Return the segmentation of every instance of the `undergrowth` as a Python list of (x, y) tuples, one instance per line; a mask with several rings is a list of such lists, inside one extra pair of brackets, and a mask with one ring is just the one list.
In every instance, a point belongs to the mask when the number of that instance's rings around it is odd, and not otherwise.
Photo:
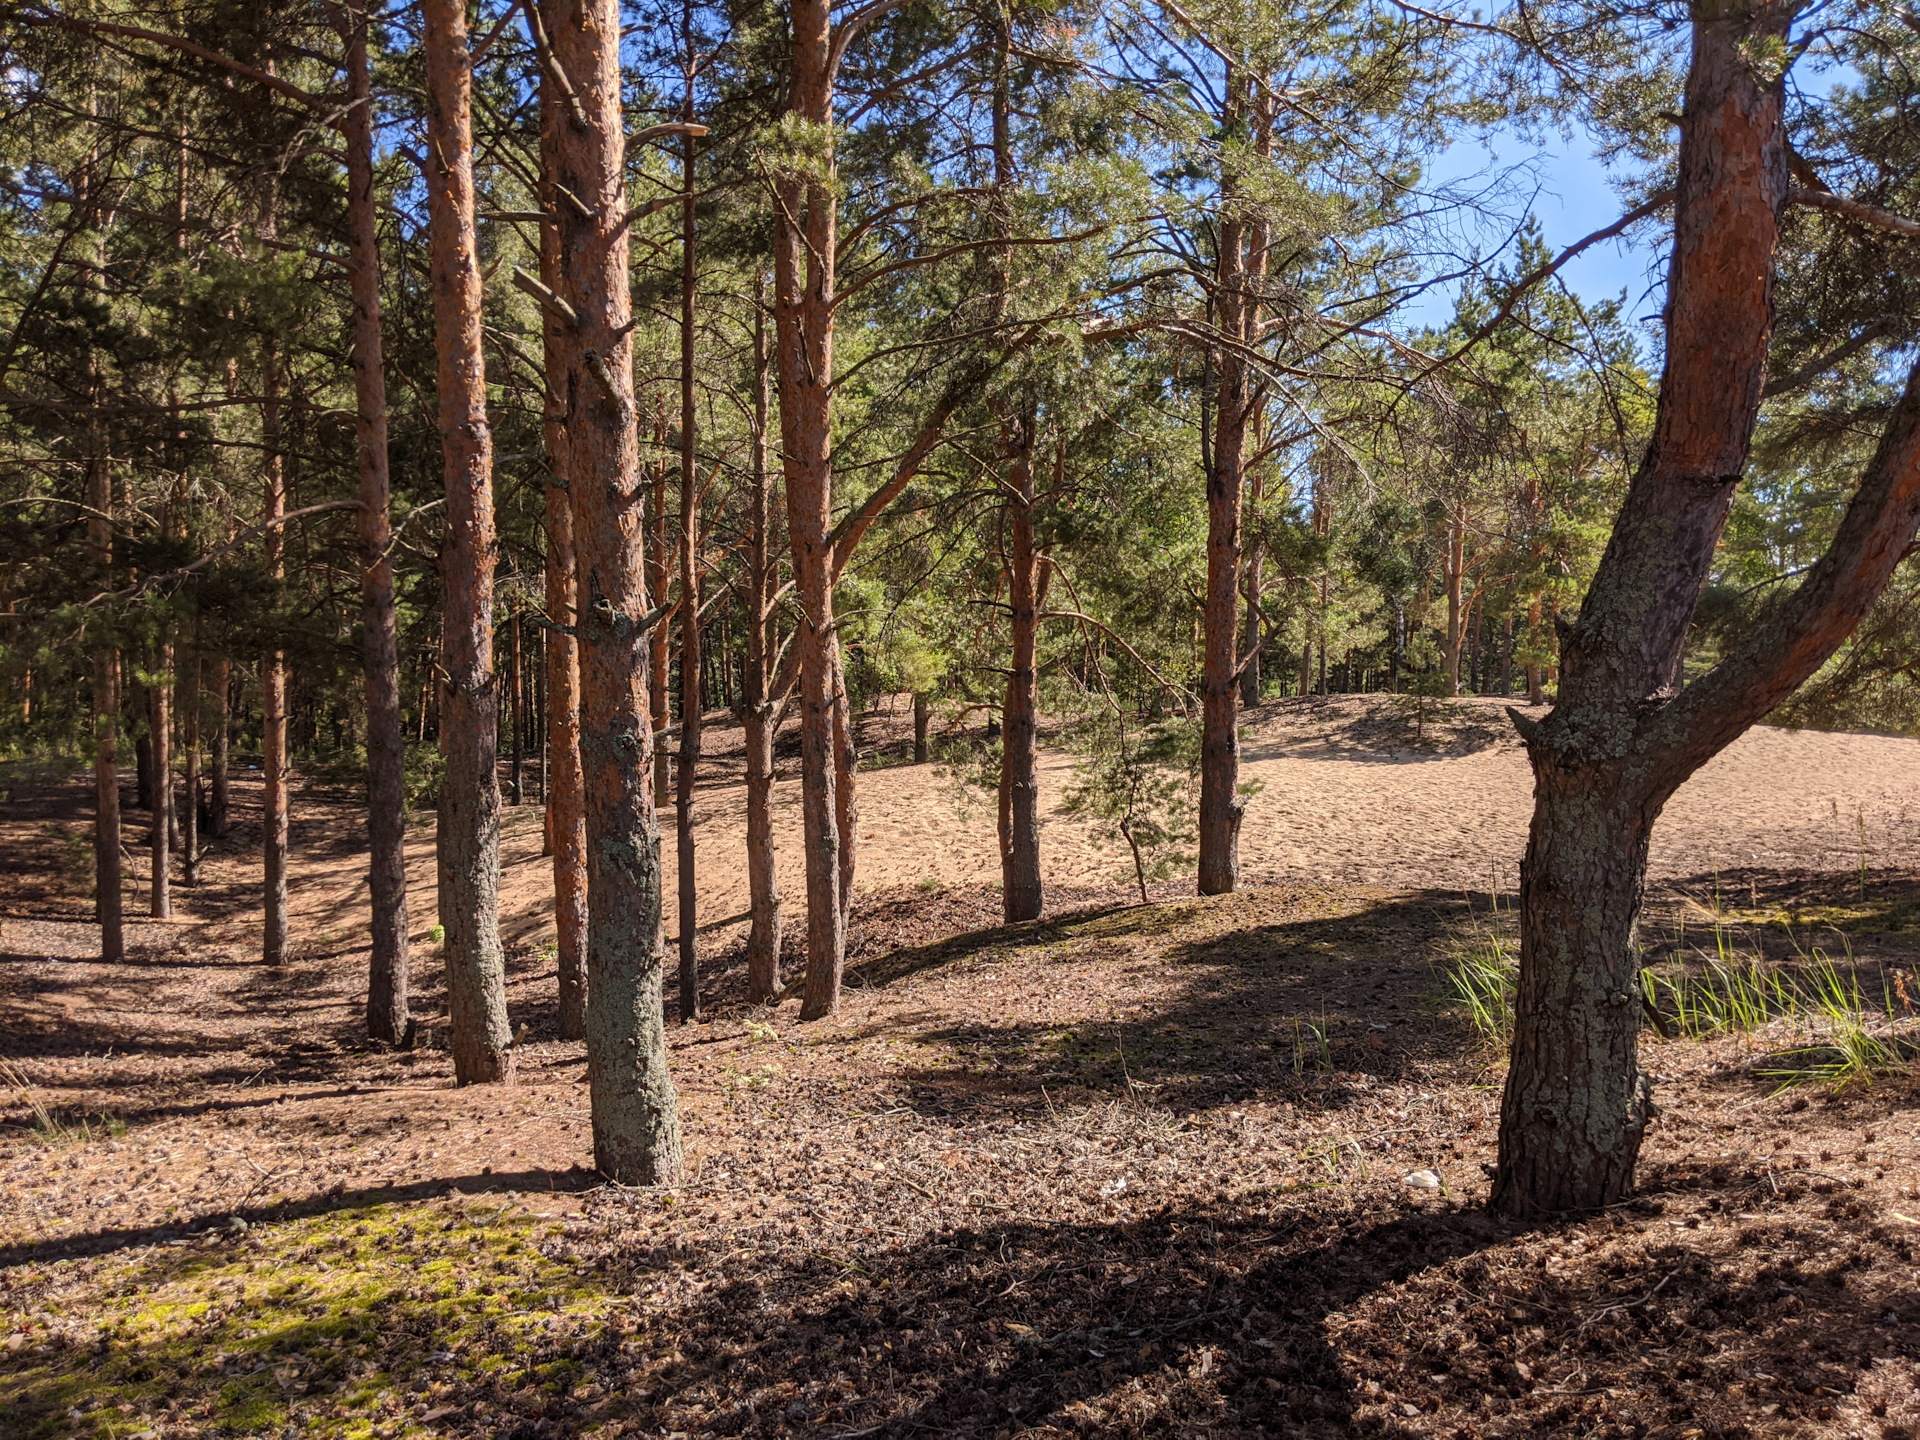
[[(1644, 1022), (1665, 1039), (1695, 1042), (1729, 1034), (1772, 1046), (1752, 1067), (1752, 1075), (1782, 1088), (1818, 1083), (1836, 1090), (1904, 1070), (1920, 1051), (1920, 1042), (1908, 1033), (1915, 1011), (1909, 977), (1898, 971), (1880, 971), (1878, 996), (1865, 984), (1848, 948), (1838, 960), (1822, 948), (1796, 945), (1792, 959), (1772, 962), (1758, 948), (1747, 949), (1731, 926), (1714, 924), (1711, 949), (1699, 945), (1642, 968), (1640, 976)], [(1517, 946), (1490, 924), (1457, 942), (1440, 978), (1441, 1004), (1459, 1013), (1488, 1046), (1503, 1049), (1512, 1036), (1518, 967)]]

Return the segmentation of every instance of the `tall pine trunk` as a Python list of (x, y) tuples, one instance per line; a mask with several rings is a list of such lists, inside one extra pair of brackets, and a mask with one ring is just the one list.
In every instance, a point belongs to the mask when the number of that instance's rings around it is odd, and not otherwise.
[(514, 1066), (505, 995), (505, 968), (497, 921), (499, 868), (498, 689), (492, 654), (493, 587), (497, 553), (492, 491), (492, 442), (487, 413), (482, 333), (482, 285), (475, 230), (470, 66), (465, 7), (461, 0), (422, 0), (428, 117), (430, 253), (446, 504), (442, 555), (444, 707), (440, 729), (445, 765), (439, 820), (450, 1025), (456, 1084), (511, 1081)]
[[(680, 327), (680, 608), (681, 616), (679, 761), (675, 800), (678, 909), (679, 1021), (684, 1025), (698, 1018), (700, 990), (697, 939), (697, 877), (693, 812), (696, 776), (701, 747), (703, 654), (700, 618), (700, 520), (698, 509), (696, 378), (696, 309), (697, 249), (694, 135), (683, 135)], [(681, 120), (690, 125), (693, 120), (693, 72), (696, 61), (690, 2), (684, 7), (687, 83)]]
[(172, 774), (171, 736), (174, 647), (170, 642), (158, 646), (158, 673), (149, 692), (154, 774), (152, 825), (150, 836), (150, 915), (156, 919), (171, 919), (171, 836), (174, 790)]
[(505, 721), (509, 736), (510, 756), (509, 761), (511, 802), (516, 808), (525, 804), (524, 777), (524, 736), (526, 717), (521, 614), (517, 597), (512, 602), (508, 624), (510, 655), (509, 703), (506, 707)]
[[(121, 704), (120, 655), (110, 640), (101, 645), (94, 662), (93, 719), (95, 797), (95, 911), (100, 930), (103, 962), (117, 964), (125, 960), (122, 885), (121, 830), (118, 758)], [(90, 557), (104, 585), (113, 561), (111, 468), (104, 427), (97, 405), (88, 426), (87, 529)]]
[[(271, 966), (285, 963), (288, 958), (289, 928), (288, 904), (289, 772), (285, 653), (275, 649), (263, 656), (260, 665), (262, 704), (263, 793), (262, 841), (263, 859), (263, 961)], [(262, 421), (265, 462), (263, 517), (265, 559), (269, 574), (276, 582), (284, 577), (284, 535), (282, 524), (286, 506), (285, 469), (282, 449), (280, 356), (277, 344), (268, 342), (263, 358)]]
[[(650, 502), (647, 512), (647, 592), (664, 604), (668, 596), (670, 568), (666, 494), (668, 463), (663, 455), (650, 472)], [(649, 643), (649, 715), (656, 737), (670, 728), (671, 718), (668, 690), (671, 665), (671, 615), (653, 630)], [(662, 743), (656, 747), (652, 783), (655, 808), (664, 808), (671, 800), (671, 750)], [(665, 451), (664, 417), (656, 434), (657, 449)]]
[[(841, 897), (843, 800), (836, 794), (835, 715), (841, 668), (833, 612), (831, 400), (837, 219), (830, 155), (809, 154), (805, 165), (776, 175), (775, 309), (783, 463), (790, 548), (801, 615), (798, 638), (801, 679), (801, 786), (807, 898), (807, 968), (801, 1019), (820, 1019), (838, 1008), (844, 959), (845, 931)], [(828, 0), (794, 0), (790, 12), (789, 112), (826, 138), (832, 123), (831, 21)]]
[(409, 1016), (410, 980), (409, 927), (405, 863), (405, 781), (394, 570), (391, 557), (390, 486), (374, 165), (371, 84), (366, 11), (357, 7), (340, 11), (345, 32), (348, 103), (341, 122), (346, 151), (350, 286), (353, 305), (353, 363), (356, 403), (356, 447), (361, 507), (358, 524), (363, 566), (361, 606), (367, 721), (369, 876), (371, 916), (367, 1029), (370, 1037), (393, 1045), (404, 1038)]
[[(1256, 544), (1250, 553), (1243, 553), (1243, 588), (1245, 604), (1243, 627), (1240, 684), (1242, 708), (1253, 708), (1261, 703), (1264, 632), (1262, 617), (1263, 580), (1263, 554)], [(1248, 497), (1257, 507), (1261, 497), (1261, 481), (1257, 475), (1248, 479)]]
[[(553, 866), (558, 977), (559, 1028), (562, 1039), (584, 1039), (589, 1005), (587, 966), (588, 914), (587, 836), (581, 763), (577, 585), (572, 501), (569, 482), (570, 447), (561, 385), (575, 363), (573, 332), (551, 316), (543, 326), (545, 372), (548, 378), (543, 430), (549, 473), (545, 496), (545, 604), (552, 627), (546, 634), (545, 757), (543, 774), (547, 803), (547, 843)], [(546, 213), (555, 215), (561, 202), (553, 190), (567, 120), (551, 74), (544, 66), (541, 75), (541, 206)], [(541, 271), (543, 281), (557, 292), (563, 287), (558, 230), (551, 222), (542, 226)]]
[(204, 699), (202, 688), (203, 658), (196, 649), (192, 657), (188, 680), (181, 703), (184, 756), (184, 807), (181, 817), (182, 882), (189, 887), (197, 885), (200, 853), (201, 728)]
[(231, 808), (229, 766), (232, 726), (232, 678), (230, 657), (222, 654), (215, 658), (210, 695), (216, 720), (211, 740), (209, 759), (208, 831), (213, 839), (225, 839), (229, 833)]
[[(1212, 462), (1206, 477), (1208, 515), (1207, 584), (1204, 617), (1198, 891), (1204, 895), (1231, 893), (1238, 885), (1238, 840), (1246, 803), (1238, 787), (1239, 614), (1245, 459), (1249, 420), (1261, 393), (1243, 353), (1258, 341), (1258, 283), (1266, 267), (1266, 225), (1245, 203), (1239, 157), (1223, 151), (1214, 308), (1223, 339), (1213, 366), (1217, 379)], [(1263, 101), (1252, 100), (1248, 77), (1238, 66), (1227, 67), (1223, 130), (1234, 132), (1251, 117), (1259, 126)]]
[[(653, 751), (649, 709), (649, 637), (659, 617), (649, 614), (642, 482), (632, 385), (627, 199), (617, 0), (550, 0), (551, 63), (556, 88), (564, 77), (576, 100), (557, 127), (556, 183), (581, 200), (588, 214), (559, 207), (561, 292), (579, 323), (565, 374), (551, 378), (565, 402), (578, 581), (582, 759), (585, 782), (588, 871), (588, 1069), (596, 1159), (601, 1172), (622, 1184), (669, 1184), (680, 1177), (683, 1162), (677, 1097), (668, 1070), (662, 1003), (663, 957), (659, 947), (662, 889), (660, 838), (650, 785)], [(569, 323), (549, 314), (548, 326)]]
[(1037, 919), (1043, 908), (1039, 831), (1039, 794), (1037, 760), (1037, 625), (1036, 574), (1038, 566), (1032, 514), (1036, 497), (1033, 465), (1034, 419), (1031, 413), (1013, 423), (1007, 451), (1008, 524), (1010, 540), (1007, 558), (1010, 608), (1010, 661), (1003, 710), (1000, 822), (1004, 917), (1009, 923)]
[(1640, 1016), (1637, 929), (1651, 826), (1683, 780), (1793, 691), (1837, 649), (1882, 590), (1920, 523), (1920, 366), (1916, 366), (1826, 553), (1751, 635), (1706, 674), (1683, 686), (1684, 643), (1749, 454), (1770, 339), (1775, 248), (1789, 181), (1783, 70), (1755, 60), (1781, 48), (1791, 11), (1718, 2), (1696, 5), (1680, 145), (1663, 371), (1652, 439), (1630, 487), (1577, 621), (1564, 636), (1556, 709), (1541, 723), (1512, 711), (1533, 763), (1537, 799), (1521, 879), (1521, 954), (1511, 1061), (1502, 1104), (1499, 1163), (1490, 1202), (1499, 1213), (1526, 1216), (1607, 1206), (1627, 1194), (1651, 1109), (1650, 1087), (1635, 1061)]
[(1443, 649), (1443, 669), (1447, 696), (1456, 698), (1460, 692), (1461, 666), (1472, 599), (1464, 593), (1465, 567), (1466, 520), (1464, 507), (1456, 505), (1449, 513), (1446, 555), (1442, 563), (1447, 605), (1447, 618)]
[(750, 894), (750, 927), (747, 945), (748, 993), (754, 1003), (770, 1001), (781, 989), (780, 962), (783, 921), (775, 858), (772, 817), (773, 741), (778, 708), (769, 692), (773, 678), (773, 596), (777, 588), (777, 560), (772, 543), (767, 444), (771, 405), (764, 279), (757, 279), (755, 298), (755, 393), (748, 523), (747, 628), (742, 707), (747, 779), (747, 859)]

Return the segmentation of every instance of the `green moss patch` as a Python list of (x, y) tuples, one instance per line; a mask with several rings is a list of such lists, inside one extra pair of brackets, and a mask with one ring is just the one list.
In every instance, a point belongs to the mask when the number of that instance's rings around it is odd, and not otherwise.
[(512, 1427), (516, 1419), (540, 1416), (590, 1369), (614, 1297), (548, 1254), (558, 1229), (515, 1206), (437, 1204), (347, 1210), (95, 1259), (47, 1262), (15, 1269), (0, 1297), (0, 1406), (10, 1438), (223, 1435), (295, 1432), (304, 1437), (393, 1437)]

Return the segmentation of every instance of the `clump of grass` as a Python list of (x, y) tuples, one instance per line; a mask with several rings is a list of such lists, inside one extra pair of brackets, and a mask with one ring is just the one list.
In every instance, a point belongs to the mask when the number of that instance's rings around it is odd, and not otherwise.
[(1333, 1068), (1328, 1022), (1323, 1008), (1319, 1021), (1296, 1016), (1294, 1020), (1294, 1040), (1293, 1069), (1296, 1076), (1304, 1075), (1309, 1068), (1318, 1071), (1327, 1071)]
[(33, 1133), (42, 1143), (50, 1145), (88, 1142), (118, 1137), (126, 1132), (126, 1122), (103, 1114), (93, 1117), (83, 1115), (71, 1122), (47, 1103), (39, 1090), (16, 1064), (0, 1059), (0, 1086), (12, 1092), (29, 1111)]
[[(1783, 1088), (1820, 1083), (1836, 1090), (1899, 1070), (1920, 1054), (1920, 1043), (1900, 1033), (1901, 1022), (1915, 1011), (1904, 974), (1888, 972), (1877, 1004), (1868, 994), (1849, 953), (1842, 962), (1816, 947), (1783, 964), (1769, 963), (1760, 953), (1743, 950), (1734, 931), (1716, 921), (1711, 952), (1642, 969), (1640, 976), (1646, 1017), (1664, 1037), (1699, 1041), (1722, 1035), (1758, 1036), (1772, 1027), (1786, 1025), (1794, 1042), (1752, 1073)], [(1442, 1003), (1457, 1007), (1488, 1045), (1503, 1046), (1511, 1040), (1518, 966), (1511, 940), (1488, 928), (1459, 946), (1442, 974)]]
[(1829, 956), (1817, 948), (1791, 987), (1796, 1028), (1804, 1024), (1808, 1042), (1774, 1056), (1767, 1066), (1754, 1070), (1758, 1077), (1779, 1082), (1777, 1091), (1805, 1084), (1823, 1084), (1836, 1091), (1857, 1083), (1871, 1085), (1876, 1078), (1903, 1068), (1920, 1047), (1898, 1033), (1899, 1005), (1892, 978), (1884, 977), (1879, 1005), (1872, 1004), (1862, 989), (1857, 967), (1849, 963), (1845, 971)]
[(1793, 1010), (1793, 998), (1779, 970), (1767, 966), (1759, 956), (1741, 953), (1725, 925), (1714, 924), (1714, 952), (1701, 968), (1689, 968), (1683, 961), (1663, 968), (1647, 967), (1639, 972), (1647, 1016), (1662, 1033), (1697, 1040), (1721, 1033), (1745, 1033), (1759, 1030), (1777, 1015)]
[(1488, 929), (1460, 948), (1442, 975), (1445, 999), (1463, 1008), (1473, 1028), (1489, 1045), (1504, 1045), (1512, 1036), (1518, 962), (1509, 942), (1498, 932)]

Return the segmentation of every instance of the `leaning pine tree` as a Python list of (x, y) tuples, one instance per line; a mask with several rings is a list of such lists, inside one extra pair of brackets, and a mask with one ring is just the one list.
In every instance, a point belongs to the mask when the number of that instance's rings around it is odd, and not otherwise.
[[(1541, 723), (1514, 712), (1535, 772), (1536, 804), (1521, 879), (1521, 958), (1511, 1065), (1504, 1093), (1493, 1209), (1516, 1217), (1603, 1207), (1627, 1194), (1653, 1104), (1635, 1061), (1641, 1015), (1636, 938), (1652, 827), (1666, 801), (1690, 775), (1793, 692), (1833, 654), (1879, 595), (1911, 543), (1920, 517), (1920, 366), (1915, 366), (1825, 555), (1758, 629), (1708, 673), (1682, 685), (1684, 642), (1743, 473), (1763, 391), (1781, 211), (1791, 198), (1860, 219), (1870, 208), (1790, 189), (1784, 59), (1793, 6), (1696, 0), (1681, 136), (1662, 381), (1653, 438), (1633, 481), (1578, 619), (1564, 632), (1558, 704)], [(1912, 224), (1880, 216), (1887, 229)]]

